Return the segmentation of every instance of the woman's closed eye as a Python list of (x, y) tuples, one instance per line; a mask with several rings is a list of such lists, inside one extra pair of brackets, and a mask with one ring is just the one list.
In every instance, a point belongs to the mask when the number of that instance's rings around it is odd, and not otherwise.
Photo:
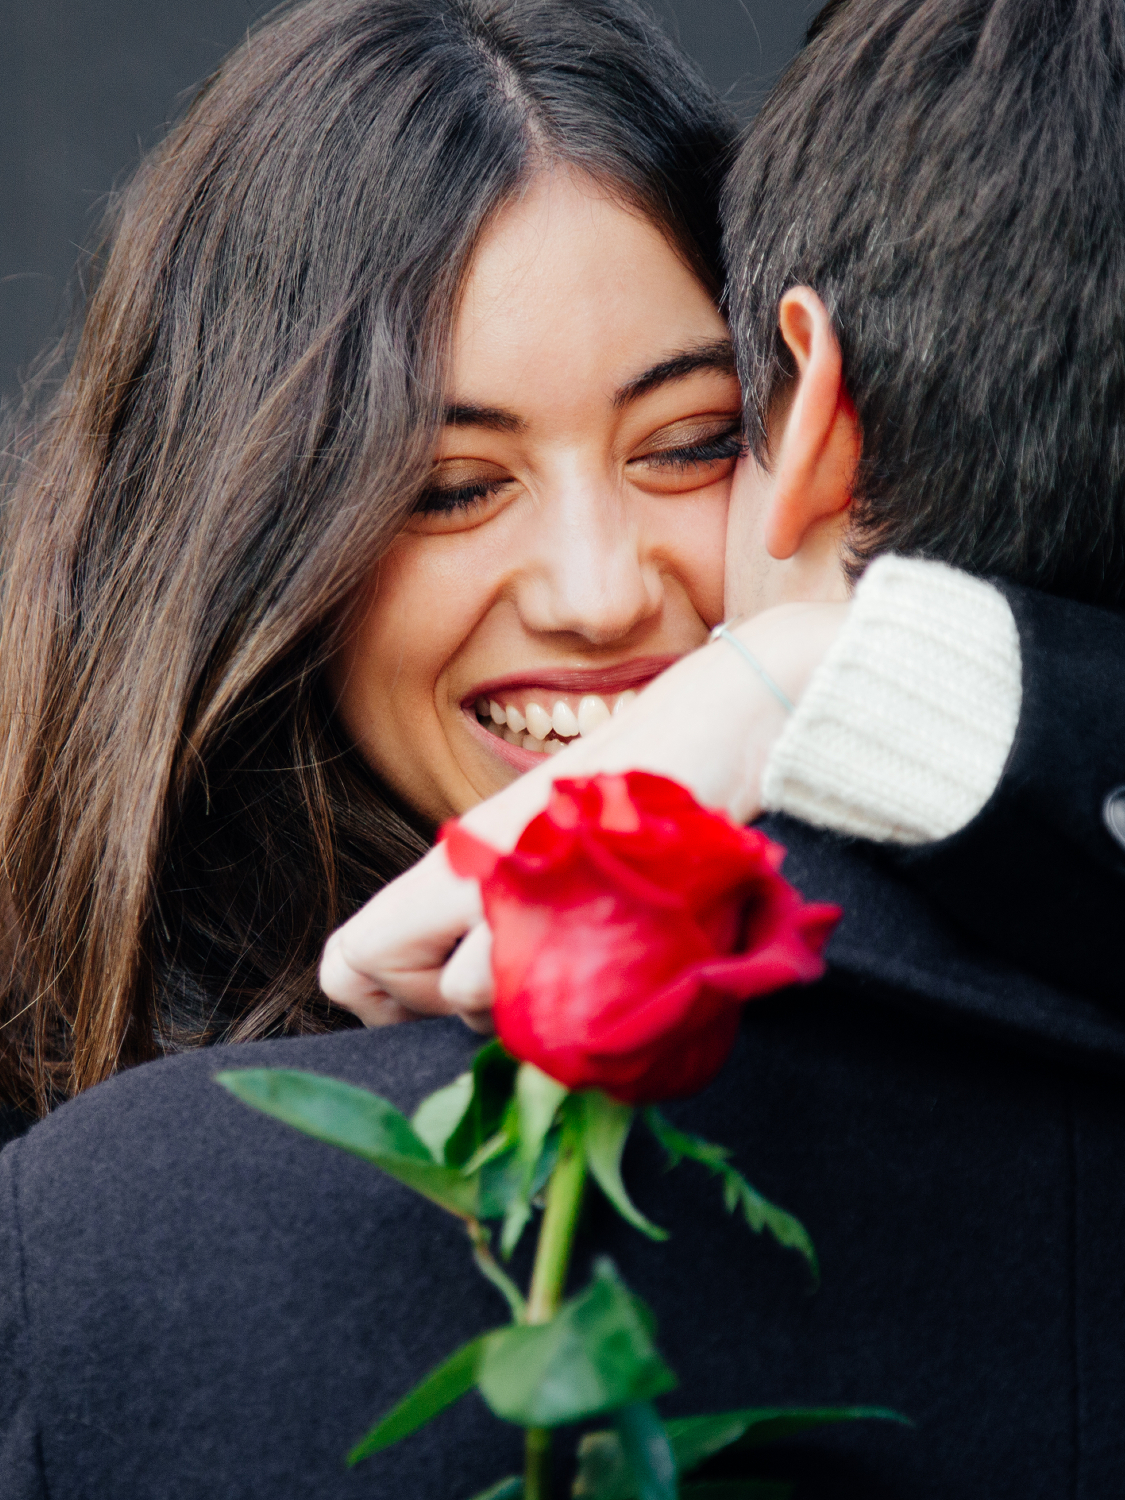
[[(728, 412), (693, 416), (670, 424), (647, 436), (624, 464), (629, 481), (645, 491), (674, 494), (695, 490), (727, 478), (744, 448), (740, 415)], [(418, 498), (408, 530), (429, 532), (458, 531), (475, 527), (496, 515), (519, 489), (519, 481), (503, 466), (483, 459), (451, 458), (436, 463), (426, 486)]]
[(644, 488), (672, 493), (696, 489), (728, 477), (745, 446), (740, 415), (724, 413), (692, 417), (672, 424), (651, 435), (629, 459), (627, 467), (631, 480)]
[(411, 529), (429, 531), (462, 529), (482, 522), (500, 509), (517, 482), (506, 469), (494, 464), (478, 460), (451, 459), (435, 465), (429, 481), (415, 504)]

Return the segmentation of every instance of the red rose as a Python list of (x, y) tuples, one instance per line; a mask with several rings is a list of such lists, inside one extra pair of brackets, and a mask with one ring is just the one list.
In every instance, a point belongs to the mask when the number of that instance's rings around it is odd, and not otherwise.
[(597, 1087), (630, 1104), (695, 1093), (713, 1078), (733, 1048), (742, 1002), (796, 982), (808, 983), (823, 974), (822, 948), (840, 914), (837, 907), (808, 904), (778, 873), (785, 851), (760, 833), (704, 808), (679, 784), (646, 772), (555, 783), (548, 809), (527, 825), (513, 854), (503, 855), (455, 822), (442, 831), (454, 871), (480, 881), (484, 908), (493, 933), (494, 1017), (499, 1039), (515, 1057), (532, 1063), (572, 1090)]

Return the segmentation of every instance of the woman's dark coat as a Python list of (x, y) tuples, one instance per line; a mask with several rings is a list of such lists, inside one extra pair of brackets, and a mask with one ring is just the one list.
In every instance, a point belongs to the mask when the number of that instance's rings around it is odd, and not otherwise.
[[(668, 1175), (640, 1132), (625, 1169), (639, 1206), (673, 1231), (666, 1246), (650, 1244), (595, 1203), (587, 1216), (583, 1254), (607, 1251), (659, 1316), (659, 1342), (683, 1384), (662, 1406), (671, 1413), (779, 1403), (880, 1403), (909, 1415), (913, 1428), (868, 1423), (757, 1453), (752, 1472), (797, 1480), (797, 1500), (1110, 1500), (1125, 1489), (1125, 851), (1113, 833), (1112, 791), (1125, 781), (1125, 621), (1011, 590), (1021, 630), (1026, 685), (1019, 737), (1002, 788), (974, 825), (946, 844), (892, 856), (775, 818), (766, 824), (791, 850), (786, 872), (809, 896), (845, 905), (825, 981), (748, 1007), (734, 1058), (707, 1093), (668, 1110), (678, 1124), (730, 1145), (754, 1184), (803, 1218), (821, 1254), (822, 1286), (813, 1293), (801, 1262), (726, 1215), (715, 1182), (688, 1164)], [(368, 1166), (248, 1112), (210, 1081), (219, 1068), (268, 1064), (310, 1068), (366, 1084), (407, 1108), (464, 1067), (476, 1043), (454, 1022), (185, 1054), (123, 1075), (59, 1110), (0, 1156), (0, 1494), (7, 1500), (329, 1499), (465, 1500), (519, 1468), (519, 1436), (469, 1396), (427, 1430), (348, 1473), (341, 1456), (375, 1417), (462, 1340), (505, 1319), (502, 1301), (474, 1270), (458, 1223)]]

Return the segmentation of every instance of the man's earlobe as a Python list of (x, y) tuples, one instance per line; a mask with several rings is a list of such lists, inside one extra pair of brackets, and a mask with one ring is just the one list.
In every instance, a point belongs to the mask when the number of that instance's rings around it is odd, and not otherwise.
[(810, 287), (795, 287), (786, 292), (779, 307), (779, 329), (798, 369), (792, 395), (777, 439), (773, 494), (764, 532), (765, 547), (776, 560), (792, 558), (808, 540), (848, 507), (862, 441), (855, 409), (844, 384), (841, 350), (829, 315), (819, 296)]

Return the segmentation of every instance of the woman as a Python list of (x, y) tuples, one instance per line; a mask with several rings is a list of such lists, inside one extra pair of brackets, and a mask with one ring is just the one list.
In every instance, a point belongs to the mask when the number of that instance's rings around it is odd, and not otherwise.
[[(739, 398), (716, 296), (721, 281), (716, 202), (732, 125), (660, 33), (626, 0), (485, 5), (476, 0), (333, 1), (284, 13), (227, 63), (123, 198), (70, 372), (21, 456), (7, 507), (2, 684), (8, 738), (0, 787), (0, 841), (10, 917), (2, 1095), (41, 1110), (130, 1063), (198, 1042), (323, 1029), (342, 1020), (319, 996), (315, 970), (326, 933), (425, 852), (437, 821), (466, 809), (617, 708), (721, 619), (726, 491), (739, 445)], [(801, 685), (839, 628), (842, 604), (777, 636)]]
[[(316, 988), (316, 963), (327, 931), (425, 850), (435, 821), (502, 783), (471, 725), (478, 768), (430, 766), (424, 747), (444, 726), (409, 723), (415, 704), (388, 677), (374, 684), (409, 728), (392, 761), (354, 750), (355, 705), (335, 717), (323, 668), (337, 653), (374, 566), (402, 532), (455, 561), (458, 517), (494, 496), (508, 417), (474, 411), (471, 374), (448, 411), (446, 370), (473, 356), (450, 338), (473, 250), (500, 213), (515, 227), (570, 214), (580, 235), (609, 235), (602, 252), (635, 294), (604, 376), (634, 388), (598, 407), (596, 439), (581, 439), (616, 486), (627, 463), (643, 478), (645, 537), (625, 504), (591, 542), (576, 514), (559, 522), (573, 542), (564, 594), (602, 553), (637, 597), (603, 617), (540, 587), (539, 618), (500, 651), (507, 676), (538, 664), (526, 640), (560, 641), (593, 672), (628, 657), (631, 687), (701, 641), (721, 611), (724, 487), (738, 444), (738, 394), (715, 300), (721, 281), (716, 204), (732, 123), (663, 35), (629, 0), (486, 5), (476, 0), (329, 1), (282, 13), (225, 64), (125, 193), (108, 236), (71, 369), (23, 447), (7, 503), (2, 712), (11, 726), (0, 781), (0, 836), (10, 917), (3, 1094), (43, 1108), (128, 1064), (197, 1041), (324, 1028), (334, 1020)], [(524, 295), (504, 258), (478, 270), (481, 337), (490, 338), (488, 301)], [(535, 460), (550, 511), (568, 436), (545, 431)], [(586, 351), (600, 316), (580, 301), (613, 288), (565, 287)], [(587, 374), (575, 366), (535, 396), (544, 422), (558, 390)], [(495, 444), (465, 468), (456, 441), (468, 431)], [(695, 493), (690, 521), (675, 516), (676, 491)], [(432, 613), (408, 620), (411, 640), (435, 625)]]

